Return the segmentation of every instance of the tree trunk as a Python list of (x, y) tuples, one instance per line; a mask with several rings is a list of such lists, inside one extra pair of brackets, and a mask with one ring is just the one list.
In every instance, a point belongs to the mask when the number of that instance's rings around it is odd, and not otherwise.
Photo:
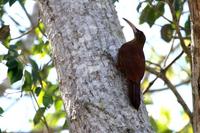
[(46, 26), (48, 37), (51, 41), (53, 49), (53, 56), (59, 79), (60, 88), (67, 112), (70, 125), (70, 132), (75, 133), (124, 133), (129, 132), (142, 133), (153, 132), (149, 122), (149, 120), (146, 109), (143, 103), (141, 105), (139, 111), (137, 111), (130, 106), (126, 92), (126, 82), (122, 79), (124, 79), (116, 69), (114, 64), (118, 49), (123, 42), (125, 42), (115, 10), (111, 0), (40, 0), (40, 5), (42, 13), (42, 19)]
[(191, 23), (192, 35), (191, 33), (192, 39), (192, 79), (193, 97), (193, 121), (192, 119), (193, 125), (194, 133), (200, 133), (200, 31), (200, 5), (199, 0), (189, 0), (189, 4), (191, 15)]

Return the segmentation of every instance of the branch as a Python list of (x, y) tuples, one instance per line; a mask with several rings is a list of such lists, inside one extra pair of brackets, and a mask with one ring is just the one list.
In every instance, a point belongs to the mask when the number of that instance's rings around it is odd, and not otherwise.
[[(167, 90), (170, 88), (166, 87), (165, 88), (161, 88), (153, 90), (149, 90), (148, 93), (153, 93)], [(192, 80), (188, 79), (190, 80), (186, 80), (178, 84), (174, 85), (176, 88), (185, 84), (191, 83), (189, 82)]]
[[(49, 127), (46, 119), (43, 113), (42, 118), (44, 119), (41, 119), (43, 123), (46, 127), (49, 132)], [(38, 106), (39, 109), (40, 107), (39, 103), (38, 103), (34, 93), (33, 92), (32, 90), (31, 93), (30, 93), (35, 101), (37, 106)]]
[(165, 82), (168, 87), (169, 87), (176, 97), (179, 104), (181, 104), (184, 110), (188, 115), (190, 119), (191, 121), (192, 119), (192, 113), (188, 107), (185, 102), (180, 95), (176, 89), (176, 88), (171, 82), (165, 75), (164, 73), (155, 71), (153, 68), (146, 66), (146, 70), (155, 75), (156, 75)]
[(168, 54), (167, 55), (164, 61), (164, 66), (166, 66), (167, 61), (170, 55), (174, 50), (173, 48), (175, 40), (174, 37), (172, 41), (171, 47)]
[[(166, 69), (163, 69), (160, 67), (161, 68), (160, 73), (163, 73), (165, 76), (165, 74), (167, 71), (174, 63), (175, 62), (182, 56), (184, 52), (182, 51), (170, 64), (166, 67), (164, 68)], [(143, 91), (143, 94), (145, 94), (155, 82), (158, 78), (158, 74), (155, 79), (150, 82), (148, 87)], [(155, 65), (158, 66), (158, 64)], [(154, 64), (156, 63), (151, 63)], [(149, 60), (149, 62), (150, 62), (150, 61)]]
[(39, 24), (39, 21), (37, 25), (32, 27), (31, 29), (17, 37), (9, 39), (11, 40), (9, 41), (18, 39), (30, 33), (37, 27), (38, 27), (38, 28), (42, 34), (43, 36), (47, 38), (46, 34), (43, 32)]
[(9, 39), (11, 40), (9, 41), (18, 39), (28, 34), (34, 30), (35, 28), (34, 26), (33, 28), (26, 32), (17, 37)]
[(151, 65), (155, 65), (155, 66), (160, 68), (161, 70), (161, 66), (159, 64), (152, 62), (148, 60), (146, 60), (146, 63), (149, 63)]
[[(187, 36), (182, 38), (185, 40), (191, 40), (191, 36)], [(177, 36), (173, 36), (174, 39), (179, 39), (179, 37)]]
[(166, 72), (178, 59), (183, 55), (184, 51), (182, 51), (170, 64), (166, 67), (165, 68), (163, 71), (164, 71), (165, 74)]
[(163, 19), (164, 19), (170, 23), (174, 23), (172, 21), (167, 18), (163, 15), (162, 14)]
[(158, 76), (156, 76), (156, 78), (150, 82), (148, 86), (143, 92), (143, 94), (144, 94), (149, 91), (150, 88), (155, 82), (158, 78)]
[(173, 8), (172, 3), (168, 0), (167, 1), (167, 2), (171, 12), (173, 20), (173, 22), (175, 25), (175, 29), (178, 35), (178, 37), (180, 41), (181, 46), (183, 50), (187, 55), (189, 58), (191, 63), (191, 54), (188, 48), (185, 44), (184, 40), (180, 31), (180, 29), (179, 22), (180, 18), (177, 19), (175, 10)]

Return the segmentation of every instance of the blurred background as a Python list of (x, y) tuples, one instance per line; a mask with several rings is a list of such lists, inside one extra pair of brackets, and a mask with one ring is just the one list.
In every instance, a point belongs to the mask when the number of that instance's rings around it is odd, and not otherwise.
[[(65, 113), (63, 104), (58, 87), (57, 76), (51, 57), (51, 47), (46, 35), (44, 26), (40, 19), (40, 13), (35, 0), (4, 0), (0, 2), (0, 56), (0, 128), (1, 132), (18, 132), (45, 131), (46, 127), (55, 132), (67, 132), (68, 126), (67, 122), (65, 118), (67, 114)], [(192, 111), (192, 95), (190, 79), (191, 79), (190, 63), (188, 58), (182, 49), (181, 40), (187, 47), (190, 43), (190, 25), (188, 4), (186, 0), (175, 0), (169, 5), (161, 0), (149, 0), (145, 1), (133, 0), (113, 0), (125, 37), (127, 41), (133, 39), (133, 33), (131, 29), (122, 18), (126, 18), (136, 25), (136, 27), (144, 32), (146, 36), (146, 42), (144, 49), (146, 60), (147, 70), (143, 79), (142, 86), (144, 94), (144, 99), (152, 125), (156, 132), (161, 133), (192, 133), (192, 129), (188, 113), (182, 105), (177, 101), (177, 94), (171, 91), (174, 88), (177, 92), (182, 97), (188, 108)], [(163, 75), (161, 79), (158, 73)], [(177, 26), (181, 28), (177, 31)]]

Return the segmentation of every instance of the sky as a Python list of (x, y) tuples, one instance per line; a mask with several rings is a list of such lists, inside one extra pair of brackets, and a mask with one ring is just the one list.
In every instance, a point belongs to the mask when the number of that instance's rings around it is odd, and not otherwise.
[[(124, 26), (123, 30), (125, 37), (127, 41), (133, 39), (133, 34), (131, 29), (122, 18), (125, 18), (129, 20), (133, 23), (141, 30), (146, 34), (147, 42), (144, 47), (145, 55), (148, 58), (150, 55), (150, 51), (149, 49), (153, 46), (157, 50), (156, 52), (160, 55), (166, 55), (170, 49), (170, 45), (160, 39), (160, 26), (154, 26), (151, 28), (146, 24), (139, 25), (139, 14), (136, 10), (137, 4), (138, 6), (138, 1), (134, 0), (118, 0), (120, 1), (115, 3), (116, 8), (121, 25)], [(29, 131), (32, 127), (29, 121), (34, 117), (35, 112), (34, 107), (32, 101), (29, 97), (24, 97), (20, 98), (20, 94), (11, 94), (14, 99), (8, 98), (0, 98), (0, 105), (8, 110), (0, 118), (0, 128), (4, 130), (11, 131)], [(160, 118), (160, 108), (167, 108), (171, 112), (172, 120), (171, 125), (170, 123), (170, 128), (176, 131), (180, 130), (188, 121), (188, 119), (183, 120), (181, 115), (182, 109), (180, 105), (175, 101), (177, 101), (171, 91), (163, 91), (165, 92), (160, 92), (152, 95), (152, 99), (154, 104), (151, 106), (147, 106), (148, 113), (156, 119)], [(29, 28), (30, 24), (31, 23), (27, 23), (23, 14), (21, 15), (22, 11), (20, 11), (19, 5), (16, 3), (10, 8), (7, 6), (8, 13), (12, 14), (14, 13), (16, 18), (22, 20), (22, 24)], [(184, 99), (192, 110), (192, 102), (191, 91), (189, 86), (181, 86), (181, 90), (180, 88), (179, 91)], [(0, 84), (6, 77), (6, 67), (0, 62)], [(164, 84), (160, 79), (153, 86), (153, 88), (162, 88)], [(13, 25), (12, 32), (12, 38), (19, 36), (19, 33), (15, 30)], [(30, 13), (32, 9), (32, 1), (27, 4), (27, 9)], [(0, 44), (0, 54), (7, 52)], [(163, 20), (159, 20), (155, 22), (158, 24), (164, 24), (167, 22)], [(171, 18), (170, 14), (166, 12), (170, 11), (166, 8), (165, 17)], [(10, 24), (9, 18), (3, 18)], [(171, 56), (169, 60), (174, 59)], [(184, 78), (184, 74), (180, 77)], [(174, 82), (177, 80), (175, 77)], [(15, 102), (16, 99), (19, 102)], [(19, 13), (14, 12), (19, 11)]]

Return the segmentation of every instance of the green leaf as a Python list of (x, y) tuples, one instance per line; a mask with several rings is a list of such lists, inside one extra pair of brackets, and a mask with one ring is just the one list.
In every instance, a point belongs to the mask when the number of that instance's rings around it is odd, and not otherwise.
[(52, 85), (50, 83), (47, 91), (48, 96), (49, 95), (55, 95), (55, 93), (58, 89), (58, 85)]
[(118, 0), (112, 0), (112, 3), (118, 2)]
[(32, 79), (31, 74), (27, 71), (24, 72), (25, 81), (23, 87), (22, 85), (22, 90), (25, 91), (31, 91), (32, 85)]
[(2, 20), (2, 17), (4, 13), (3, 6), (3, 4), (1, 2), (0, 5), (1, 3), (0, 8), (0, 20)]
[(172, 67), (168, 68), (168, 70), (166, 72), (166, 76), (168, 79), (172, 79), (174, 75), (174, 71)]
[(10, 50), (16, 51), (15, 50), (17, 49), (17, 45), (11, 45), (9, 46)]
[(1, 106), (0, 109), (0, 117), (2, 113), (3, 115), (4, 111), (2, 107)]
[(169, 128), (168, 129), (169, 123), (171, 120), (169, 111), (164, 109), (161, 109), (160, 111), (160, 115), (159, 119), (153, 119), (153, 117), (150, 117), (150, 121), (152, 126), (153, 126), (154, 130), (158, 132), (159, 133), (172, 133), (172, 129), (171, 131)]
[(56, 99), (55, 104), (54, 102), (54, 107), (56, 111), (60, 111), (62, 109), (63, 103), (62, 99)]
[(35, 90), (36, 95), (39, 96), (39, 95), (41, 91), (41, 87), (37, 87)]
[(18, 0), (9, 0), (9, 5), (11, 6)]
[(4, 56), (2, 55), (0, 55), (0, 61), (1, 63), (4, 58)]
[(190, 20), (190, 16), (189, 15), (187, 21), (186, 21), (184, 26), (185, 30), (185, 32), (187, 36), (191, 34), (191, 29)]
[(46, 109), (45, 107), (42, 107), (38, 109), (33, 119), (34, 125), (38, 124), (42, 118)]
[(157, 131), (158, 129), (157, 122), (153, 119), (154, 118), (150, 116), (150, 122), (154, 130)]
[(180, 130), (179, 133), (193, 133), (193, 131), (192, 127), (190, 123), (188, 123), (185, 127)]
[(139, 2), (139, 3), (136, 9), (137, 11), (138, 13), (140, 9), (143, 3), (144, 2)]
[(20, 3), (24, 5), (26, 1), (27, 0), (18, 0)]
[(9, 60), (6, 64), (8, 68), (8, 76), (10, 80), (11, 84), (20, 80), (21, 80), (21, 79), (23, 75), (23, 66), (19, 61), (18, 63), (15, 59), (13, 60)]
[(67, 120), (65, 120), (65, 123), (63, 125), (63, 129), (69, 129), (69, 126)]
[(145, 93), (144, 100), (145, 105), (153, 104), (152, 98), (151, 98), (150, 94), (147, 93), (146, 95)]
[(3, 4), (5, 4), (10, 0), (3, 0)]
[(29, 58), (29, 60), (32, 66), (32, 74), (33, 82), (36, 83), (39, 79), (39, 69), (37, 64), (33, 59)]
[[(3, 44), (5, 47), (9, 49), (8, 53), (4, 56), (4, 59), (10, 61), (16, 60), (16, 59), (19, 55), (17, 50), (16, 49), (14, 45), (10, 45), (8, 42), (7, 44)], [(4, 43), (5, 43), (5, 42), (4, 41)]]
[(174, 9), (176, 13), (176, 17), (179, 18), (183, 9), (183, 4), (182, 0), (173, 0), (173, 3)]
[(46, 107), (50, 107), (51, 104), (53, 104), (53, 100), (52, 96), (49, 95), (45, 93), (45, 95), (43, 97), (43, 105)]
[(152, 6), (151, 6), (148, 4), (143, 10), (141, 14), (139, 20), (141, 21), (138, 23), (143, 24), (145, 22), (147, 22), (149, 25), (151, 27), (159, 17), (163, 15), (164, 11), (164, 3), (160, 2), (159, 1), (156, 5)]
[(35, 54), (42, 53), (43, 51), (44, 43), (43, 45), (39, 44), (41, 45), (37, 45), (33, 46), (32, 50), (34, 53)]
[(33, 59), (29, 58), (29, 60), (32, 66), (32, 70), (33, 69), (36, 71), (40, 70), (39, 69), (37, 64)]
[(9, 35), (10, 37), (10, 30), (9, 25), (5, 25), (1, 27), (0, 30), (0, 41), (4, 41)]
[(174, 30), (171, 24), (168, 24), (164, 25), (161, 29), (161, 38), (167, 42), (170, 42), (173, 37), (173, 32)]

